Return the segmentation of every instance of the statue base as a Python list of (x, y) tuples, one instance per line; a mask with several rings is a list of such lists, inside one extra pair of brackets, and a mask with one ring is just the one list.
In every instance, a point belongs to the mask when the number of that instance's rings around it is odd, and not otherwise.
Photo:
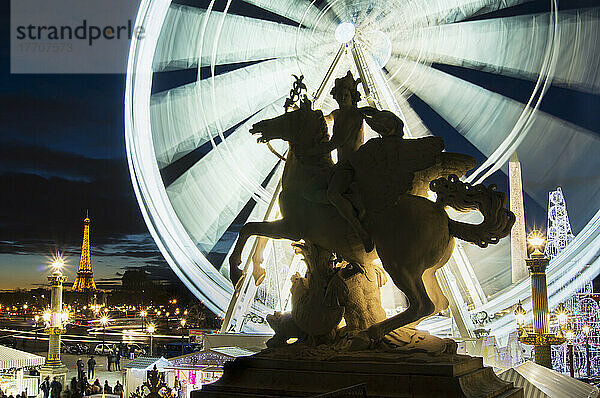
[(45, 365), (41, 366), (40, 371), (39, 369), (40, 375), (40, 384), (48, 375), (51, 383), (55, 377), (57, 377), (58, 381), (63, 385), (63, 391), (66, 387), (66, 377), (68, 370), (66, 366), (62, 364), (58, 366)]
[[(295, 359), (289, 357), (279, 358), (268, 349), (253, 356), (237, 358), (235, 361), (226, 363), (223, 376), (219, 381), (206, 385), (200, 390), (192, 391), (191, 398), (287, 397), (311, 397), (364, 383), (366, 387), (366, 397), (389, 397), (456, 398), (461, 397), (494, 398), (523, 398), (522, 388), (515, 388), (512, 383), (503, 381), (497, 377), (491, 368), (483, 366), (482, 358), (453, 354), (433, 357), (423, 353), (401, 354), (390, 352), (366, 351), (349, 353), (327, 358), (317, 354), (312, 359), (301, 355)], [(333, 396), (349, 396), (342, 393)]]

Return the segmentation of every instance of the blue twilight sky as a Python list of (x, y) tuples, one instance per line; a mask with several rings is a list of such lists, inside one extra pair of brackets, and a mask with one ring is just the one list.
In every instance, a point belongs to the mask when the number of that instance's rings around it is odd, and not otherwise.
[(85, 213), (88, 208), (91, 220), (92, 260), (96, 279), (111, 282), (127, 267), (143, 267), (163, 277), (168, 267), (146, 229), (131, 186), (125, 155), (123, 120), (123, 101), (125, 78), (123, 74), (89, 75), (24, 75), (10, 74), (9, 57), (9, 1), (2, 1), (0, 7), (0, 35), (2, 39), (0, 50), (0, 243), (0, 289), (23, 288), (46, 282), (46, 264), (55, 251), (63, 251), (68, 259), (67, 273), (72, 281), (78, 265)]

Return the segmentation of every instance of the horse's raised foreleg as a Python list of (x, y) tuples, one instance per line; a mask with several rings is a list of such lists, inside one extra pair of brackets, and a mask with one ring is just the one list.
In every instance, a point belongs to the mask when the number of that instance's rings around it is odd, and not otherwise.
[(251, 236), (256, 235), (276, 239), (287, 239), (295, 241), (302, 239), (296, 231), (290, 231), (290, 225), (285, 219), (268, 222), (250, 222), (244, 225), (241, 229), (234, 249), (229, 259), (230, 267), (230, 278), (235, 287), (235, 285), (242, 275), (242, 271), (238, 268), (242, 261), (241, 258), (242, 252), (247, 241)]
[(390, 273), (396, 286), (406, 295), (409, 301), (409, 307), (403, 312), (373, 325), (353, 338), (351, 345), (351, 350), (361, 350), (369, 348), (372, 343), (380, 341), (385, 335), (400, 327), (404, 326), (424, 317), (432, 314), (435, 310), (435, 306), (428, 296), (427, 292), (423, 283), (422, 273), (408, 267), (401, 267), (396, 264), (393, 268), (384, 265), (385, 269), (396, 271), (394, 276)]
[(265, 269), (261, 266), (264, 261), (264, 251), (268, 242), (269, 238), (263, 237), (262, 236), (257, 238), (256, 248), (252, 256), (253, 276), (254, 277), (256, 286), (260, 285), (264, 279), (266, 275)]

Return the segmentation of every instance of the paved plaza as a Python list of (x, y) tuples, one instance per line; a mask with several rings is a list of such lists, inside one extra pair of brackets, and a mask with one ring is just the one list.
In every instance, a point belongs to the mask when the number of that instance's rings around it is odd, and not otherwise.
[[(122, 371), (108, 371), (108, 364), (106, 356), (93, 355), (96, 361), (95, 374), (94, 378), (89, 381), (92, 382), (97, 378), (103, 386), (106, 379), (112, 388), (118, 379), (119, 383), (124, 383), (123, 374), (124, 366), (130, 362), (130, 360), (125, 358), (121, 358), (121, 362), (120, 364)], [(63, 363), (68, 368), (67, 379), (69, 382), (73, 377), (77, 377), (76, 362), (80, 358), (84, 361), (86, 375), (87, 377), (87, 361), (90, 356), (89, 354), (81, 355), (61, 354), (61, 359)], [(45, 356), (46, 352), (37, 352), (36, 355)]]

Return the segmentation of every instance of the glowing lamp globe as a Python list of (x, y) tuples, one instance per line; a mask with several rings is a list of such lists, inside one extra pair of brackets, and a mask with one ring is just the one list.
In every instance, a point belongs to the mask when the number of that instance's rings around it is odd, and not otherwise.
[(590, 326), (586, 324), (586, 325), (583, 326), (582, 331), (586, 336), (589, 335), (589, 334), (591, 330)]
[(48, 310), (46, 310), (43, 314), (43, 319), (45, 322), (49, 322), (51, 318), (51, 312)]
[(350, 22), (342, 22), (336, 27), (334, 34), (337, 41), (341, 44), (346, 43), (350, 41), (354, 38), (356, 31), (355, 25)]
[(522, 305), (521, 301), (519, 301), (515, 309), (514, 313), (517, 323), (518, 327), (521, 327), (525, 324), (525, 320), (526, 312)]
[(53, 271), (59, 273), (61, 272), (65, 262), (61, 255), (57, 255), (52, 261), (50, 265), (55, 270)]
[(559, 325), (563, 326), (567, 324), (569, 315), (563, 304), (561, 303), (557, 309), (556, 311), (556, 315)]
[(529, 234), (528, 239), (528, 243), (535, 249), (540, 250), (542, 246), (543, 246), (545, 242), (545, 238), (543, 234), (538, 230), (534, 230)]

